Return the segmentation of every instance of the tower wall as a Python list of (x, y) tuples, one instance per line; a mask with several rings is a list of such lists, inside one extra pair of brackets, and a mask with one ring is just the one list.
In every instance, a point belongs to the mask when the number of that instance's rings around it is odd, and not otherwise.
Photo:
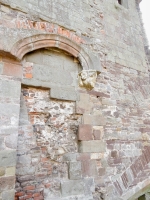
[(148, 64), (144, 48), (143, 31), (135, 0), (123, 1), (121, 6), (116, 0), (86, 0), (82, 1), (66, 0), (57, 1), (48, 0), (36, 1), (0, 0), (0, 78), (1, 82), (0, 103), (1, 128), (0, 135), (0, 199), (5, 200), (21, 199), (42, 200), (68, 200), (72, 199), (87, 200), (98, 200), (135, 199), (149, 191), (149, 167), (150, 157), (149, 140), (150, 129), (149, 124), (150, 120), (149, 105), (149, 83)]

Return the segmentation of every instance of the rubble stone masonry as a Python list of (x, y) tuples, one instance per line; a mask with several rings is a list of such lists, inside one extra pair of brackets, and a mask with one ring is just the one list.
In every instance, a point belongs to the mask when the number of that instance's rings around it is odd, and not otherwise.
[(0, 200), (132, 200), (149, 199), (150, 185), (150, 103), (149, 52), (141, 20), (138, 0), (129, 0), (123, 1), (111, 0), (5, 0), (0, 0)]

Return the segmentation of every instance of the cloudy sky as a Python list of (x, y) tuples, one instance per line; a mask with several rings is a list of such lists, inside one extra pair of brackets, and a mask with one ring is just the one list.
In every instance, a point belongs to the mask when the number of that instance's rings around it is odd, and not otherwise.
[(141, 4), (140, 2), (140, 8), (142, 13), (143, 23), (144, 21), (144, 26), (146, 31), (147, 37), (149, 41), (149, 46), (150, 44), (150, 0), (142, 0)]

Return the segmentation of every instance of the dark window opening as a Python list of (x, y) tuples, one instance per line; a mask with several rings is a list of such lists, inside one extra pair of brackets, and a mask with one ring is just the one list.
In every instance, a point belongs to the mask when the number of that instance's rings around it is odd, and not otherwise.
[(118, 0), (118, 2), (121, 6), (122, 5), (122, 1), (120, 0)]
[(146, 200), (145, 195), (144, 195), (140, 197), (139, 196), (138, 200)]

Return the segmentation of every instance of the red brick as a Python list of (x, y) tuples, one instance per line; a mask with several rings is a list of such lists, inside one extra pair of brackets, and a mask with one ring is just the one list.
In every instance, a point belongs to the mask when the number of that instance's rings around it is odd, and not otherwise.
[(34, 200), (44, 200), (44, 197), (42, 195), (38, 197), (34, 197)]
[(33, 197), (38, 197), (42, 194), (38, 193), (35, 193), (34, 192)]
[(29, 194), (25, 196), (25, 199), (29, 199), (32, 198), (33, 195), (31, 194)]
[(41, 158), (41, 162), (46, 162), (50, 159), (47, 158)]
[(93, 130), (91, 125), (87, 124), (81, 124), (83, 125), (79, 125), (78, 134), (78, 140), (86, 141), (91, 140), (93, 140), (92, 133)]
[(25, 78), (30, 79), (33, 77), (31, 73), (26, 73), (25, 76)]
[(4, 63), (3, 74), (9, 76), (17, 77), (22, 78), (22, 66), (20, 65), (9, 63)]
[(51, 184), (50, 183), (46, 183), (48, 184), (45, 184), (45, 188), (50, 188)]
[(20, 196), (24, 196), (26, 194), (23, 192), (17, 192), (15, 195), (15, 196), (20, 197)]
[(26, 190), (34, 190), (35, 188), (35, 186), (29, 185), (31, 186), (27, 186), (22, 189)]

